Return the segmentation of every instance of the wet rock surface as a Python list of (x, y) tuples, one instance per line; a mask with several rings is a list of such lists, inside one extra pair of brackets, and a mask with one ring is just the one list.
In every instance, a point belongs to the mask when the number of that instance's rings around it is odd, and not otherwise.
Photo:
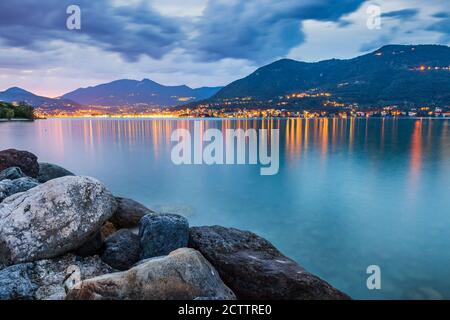
[(332, 299), (350, 299), (347, 295), (334, 288), (326, 282), (308, 272), (292, 260), (281, 254), (271, 243), (251, 232), (217, 226), (210, 227), (194, 227), (190, 229), (190, 238), (189, 243), (191, 247), (201, 252), (213, 265), (217, 269), (225, 283), (233, 290), (239, 299), (247, 299), (251, 300), (268, 299), (290, 300), (295, 299), (309, 300)]
[(178, 215), (170, 214), (159, 214), (157, 215), (147, 215), (141, 220), (140, 224), (139, 233), (141, 249), (141, 259), (145, 259), (169, 254), (171, 252), (179, 248), (187, 247), (189, 236), (189, 224), (186, 218)]
[(66, 176), (74, 176), (74, 174), (66, 169), (54, 164), (48, 163), (39, 163), (39, 172), (37, 178), (37, 179), (40, 183), (44, 183), (54, 179)]
[(133, 228), (138, 227), (140, 220), (145, 216), (149, 214), (156, 213), (149, 209), (140, 203), (131, 199), (119, 197), (116, 197), (117, 203), (117, 209), (114, 214), (110, 220), (114, 225), (117, 229), (126, 228)]
[(0, 172), (11, 167), (18, 167), (22, 170), (24, 174), (30, 177), (37, 178), (39, 171), (38, 157), (33, 154), (26, 151), (22, 151), (14, 149), (9, 149), (7, 150), (0, 151)]
[(101, 257), (103, 261), (112, 267), (118, 270), (127, 270), (140, 260), (140, 246), (139, 237), (133, 233), (129, 230), (125, 229), (122, 229), (110, 236), (105, 240), (104, 250)]
[(4, 201), (7, 198), (18, 193), (24, 192), (38, 186), (40, 184), (35, 179), (28, 177), (24, 177), (13, 180), (4, 180), (0, 181), (0, 203)]
[(34, 293), (37, 289), (37, 286), (30, 280), (28, 272), (31, 270), (33, 264), (30, 263), (26, 264), (20, 264), (8, 267), (0, 271), (0, 300), (17, 300), (34, 299)]
[(9, 167), (11, 168), (4, 169), (4, 170), (0, 172), (0, 181), (5, 180), (13, 180), (25, 177), (25, 175), (19, 167)]

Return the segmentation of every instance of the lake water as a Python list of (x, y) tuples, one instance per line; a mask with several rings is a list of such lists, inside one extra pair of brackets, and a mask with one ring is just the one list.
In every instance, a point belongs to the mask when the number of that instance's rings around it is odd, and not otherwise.
[[(40, 161), (57, 163), (78, 174), (93, 176), (104, 182), (115, 194), (133, 198), (156, 210), (182, 214), (189, 218), (191, 225), (225, 225), (253, 231), (270, 240), (284, 253), (293, 258), (306, 268), (357, 299), (381, 299), (450, 298), (450, 120), (413, 119), (395, 120), (391, 119), (243, 120), (202, 120), (202, 128), (280, 128), (280, 170), (276, 176), (260, 176), (260, 166), (241, 165), (227, 166), (187, 165), (175, 166), (170, 159), (172, 131), (177, 128), (193, 129), (193, 120), (153, 119), (116, 120), (112, 119), (55, 119), (37, 121), (33, 123), (0, 123), (0, 149), (13, 148), (28, 150), (39, 156)], [(382, 289), (369, 291), (366, 286), (366, 267), (379, 264), (382, 274)]]

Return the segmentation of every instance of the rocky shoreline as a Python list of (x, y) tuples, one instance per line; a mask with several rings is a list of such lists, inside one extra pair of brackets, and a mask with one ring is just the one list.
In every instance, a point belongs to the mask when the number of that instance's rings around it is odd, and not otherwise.
[(94, 178), (78, 176), (57, 165), (38, 162), (38, 157), (28, 152), (11, 149), (0, 151), (0, 300), (18, 299), (23, 300), (98, 300), (102, 299), (133, 300), (193, 300), (210, 299), (219, 300), (250, 299), (254, 300), (331, 299), (350, 299), (350, 297), (308, 272), (294, 261), (286, 257), (266, 240), (251, 232), (217, 226), (190, 227), (187, 219), (179, 215), (156, 212), (131, 199), (116, 197), (100, 182)]

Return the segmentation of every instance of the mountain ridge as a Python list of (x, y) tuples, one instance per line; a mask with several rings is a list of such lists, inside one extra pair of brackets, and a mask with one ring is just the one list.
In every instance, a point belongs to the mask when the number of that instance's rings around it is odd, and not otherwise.
[(159, 106), (174, 106), (182, 104), (188, 101), (196, 101), (208, 98), (220, 90), (223, 87), (202, 87), (194, 89), (186, 85), (170, 86), (166, 86), (146, 78), (142, 80), (121, 79), (110, 82), (84, 88), (79, 88), (61, 96), (62, 98), (72, 100), (84, 105), (124, 106), (128, 105), (145, 104)]
[[(442, 45), (387, 45), (370, 53), (349, 59), (332, 59), (315, 62), (306, 62), (289, 59), (281, 59), (259, 68), (246, 77), (235, 81), (226, 86), (215, 95), (200, 103), (218, 103), (232, 99), (250, 97), (262, 101), (273, 99), (296, 92), (314, 91), (331, 92), (336, 99), (349, 103), (359, 103), (363, 105), (383, 105), (391, 103), (399, 103), (417, 105), (425, 103), (450, 104), (450, 69), (433, 69), (450, 67), (450, 47)], [(414, 70), (422, 66), (430, 67), (430, 70)]]
[[(25, 102), (44, 109), (73, 110), (82, 107), (97, 106), (120, 107), (187, 107), (194, 108), (198, 106), (260, 108), (274, 107), (279, 108), (322, 108), (327, 105), (356, 104), (363, 106), (374, 106), (399, 105), (411, 107), (423, 105), (450, 106), (450, 47), (443, 45), (386, 45), (372, 52), (349, 59), (331, 59), (315, 62), (307, 62), (284, 58), (259, 68), (247, 76), (232, 82), (224, 87), (208, 87), (192, 88), (186, 85), (166, 86), (147, 78), (140, 80), (122, 79), (74, 90), (56, 98), (50, 98), (37, 95), (18, 87), (12, 87), (0, 93), (0, 101), (11, 102)], [(296, 94), (293, 99), (286, 101), (291, 94)], [(328, 93), (323, 95), (315, 93)]]
[[(97, 104), (116, 107), (139, 104), (146, 105), (152, 105), (161, 107), (166, 106), (175, 106), (186, 102), (183, 98), (193, 101), (209, 98), (223, 87), (201, 87), (193, 89), (186, 85), (170, 86), (166, 86), (146, 78), (140, 81), (131, 79), (120, 79), (98, 85), (75, 89), (56, 98), (52, 98), (38, 95), (17, 86), (12, 87), (0, 92), (0, 101), (11, 103), (25, 102), (35, 107), (40, 107), (44, 109), (54, 109), (65, 108), (70, 109)], [(115, 99), (111, 98), (112, 92), (116, 93), (125, 92), (129, 96), (132, 92), (126, 90), (132, 90), (142, 86), (144, 91), (150, 88), (157, 92), (146, 92), (151, 95), (142, 95), (143, 99), (127, 99), (123, 96)], [(152, 94), (158, 95), (159, 92), (160, 98), (152, 98)], [(106, 96), (99, 95), (99, 90), (107, 94)]]
[(51, 98), (37, 95), (20, 87), (14, 86), (0, 92), (0, 101), (11, 103), (17, 103), (24, 102), (34, 107), (40, 107), (50, 109), (62, 107), (67, 108), (75, 108), (81, 106), (77, 103), (68, 99), (58, 98)]

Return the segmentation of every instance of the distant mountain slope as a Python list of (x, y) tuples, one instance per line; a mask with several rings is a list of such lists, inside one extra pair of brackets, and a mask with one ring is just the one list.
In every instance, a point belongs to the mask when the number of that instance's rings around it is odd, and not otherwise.
[(160, 106), (174, 106), (190, 102), (209, 98), (219, 91), (222, 87), (206, 87), (195, 89), (185, 86), (165, 86), (148, 79), (141, 80), (143, 81), (129, 80), (119, 80), (108, 83), (86, 88), (81, 88), (63, 95), (62, 98), (72, 100), (84, 105), (113, 106), (123, 106), (140, 104)]
[(334, 98), (351, 103), (355, 102), (365, 105), (377, 105), (393, 103), (411, 104), (415, 105), (435, 103), (441, 105), (450, 105), (450, 46), (428, 45), (404, 46), (396, 45), (390, 45), (381, 48), (372, 53), (348, 60), (330, 60), (313, 63), (307, 63), (284, 59), (263, 67), (246, 77), (229, 84), (206, 102), (217, 102), (237, 98), (251, 97), (255, 100), (267, 100), (293, 93), (313, 90), (332, 93)]
[(18, 103), (20, 102), (24, 102), (34, 107), (50, 108), (69, 107), (77, 107), (80, 105), (70, 100), (64, 99), (54, 99), (36, 95), (30, 92), (18, 87), (12, 87), (0, 93), (0, 101), (12, 103), (14, 102)]

